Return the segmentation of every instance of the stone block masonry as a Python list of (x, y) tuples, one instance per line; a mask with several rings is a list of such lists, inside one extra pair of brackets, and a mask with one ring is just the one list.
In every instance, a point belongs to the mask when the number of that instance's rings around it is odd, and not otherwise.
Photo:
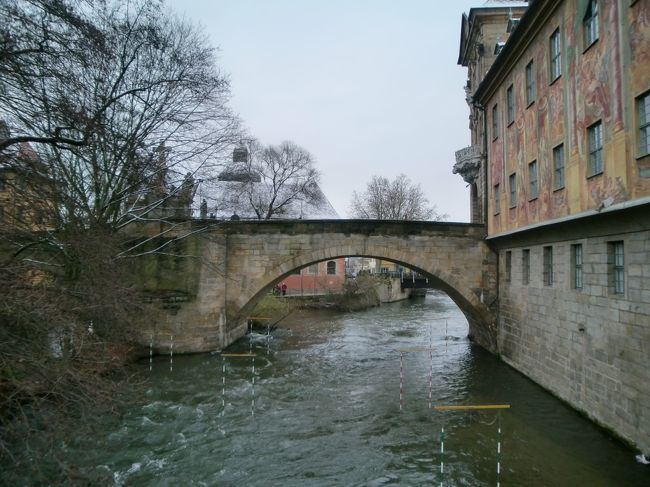
[[(620, 231), (631, 216), (617, 215), (618, 223), (601, 218), (596, 226), (591, 222), (573, 223), (571, 229), (562, 226), (512, 237), (496, 242), (504, 275), (505, 252), (511, 252), (511, 281), (500, 280), (500, 305), (498, 323), (498, 348), (502, 359), (597, 422), (639, 447), (647, 456), (650, 452), (650, 280), (644, 276), (650, 276), (650, 224), (647, 217), (634, 218), (627, 226), (635, 231)], [(544, 282), (543, 246), (553, 248), (553, 282), (549, 285)], [(530, 281), (525, 283), (522, 265), (522, 253), (525, 249), (530, 252)], [(616, 264), (613, 252), (614, 242), (622, 243), (623, 259)], [(575, 245), (581, 245), (583, 265), (575, 264)], [(575, 278), (575, 272), (582, 272), (582, 283)], [(617, 288), (614, 280), (622, 278)]]

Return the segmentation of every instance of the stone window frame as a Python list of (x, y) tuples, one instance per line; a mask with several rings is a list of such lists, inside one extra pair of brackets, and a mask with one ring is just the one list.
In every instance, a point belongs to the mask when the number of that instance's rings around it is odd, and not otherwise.
[(545, 286), (552, 286), (553, 284), (553, 246), (543, 246), (543, 282)]
[(625, 295), (625, 258), (624, 241), (622, 240), (608, 242), (608, 250), (607, 255), (608, 261), (609, 289), (611, 294), (620, 295)]
[(564, 144), (562, 143), (553, 148), (553, 187), (554, 191), (555, 191), (565, 188), (565, 157)]
[(595, 43), (599, 38), (599, 9), (598, 0), (589, 0), (586, 7), (582, 22), (583, 28), (583, 35), (584, 49), (585, 51)]
[(588, 178), (602, 174), (604, 170), (603, 153), (603, 128), (602, 121), (598, 120), (587, 128), (587, 139), (589, 159), (588, 160)]
[(508, 126), (514, 124), (515, 114), (515, 106), (514, 87), (512, 83), (507, 89), (506, 92), (507, 119)]
[(561, 60), (562, 62), (561, 49), (562, 45), (561, 41), (560, 28), (558, 27), (551, 35), (549, 39), (549, 57), (550, 79), (550, 84), (553, 84), (562, 74), (562, 69)]
[(516, 172), (510, 174), (509, 179), (510, 204), (510, 208), (516, 208), (517, 204), (517, 191)]
[(640, 158), (650, 155), (650, 91), (646, 91), (646, 92), (637, 97), (636, 101), (638, 129), (637, 133), (638, 135), (638, 157)]
[(582, 242), (575, 244), (571, 244), (570, 256), (571, 260), (570, 264), (571, 272), (571, 288), (578, 290), (582, 290), (584, 283), (584, 255)]
[(522, 283), (527, 286), (530, 282), (530, 249), (522, 249)]
[(535, 102), (536, 98), (536, 84), (534, 64), (534, 60), (530, 60), (525, 69), (526, 93), (526, 97), (527, 107), (529, 107)]
[(505, 281), (509, 283), (512, 279), (512, 251), (509, 250), (505, 252)]
[(336, 261), (332, 260), (331, 260), (327, 262), (327, 266), (326, 273), (328, 275), (336, 275), (336, 267), (337, 269)]
[(528, 187), (529, 191), (528, 200), (533, 201), (539, 197), (539, 180), (538, 173), (537, 160), (532, 160), (528, 165)]

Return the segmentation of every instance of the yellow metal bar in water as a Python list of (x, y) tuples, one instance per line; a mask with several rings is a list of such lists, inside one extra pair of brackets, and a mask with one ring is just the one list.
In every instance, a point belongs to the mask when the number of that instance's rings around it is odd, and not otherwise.
[(222, 353), (221, 356), (224, 357), (254, 357), (257, 355), (253, 353)]
[(404, 353), (426, 352), (428, 352), (434, 349), (430, 348), (426, 348), (422, 347), (420, 348), (414, 348), (396, 349), (397, 352)]
[(444, 411), (451, 411), (474, 410), (484, 410), (505, 409), (509, 409), (511, 406), (507, 404), (495, 405), (457, 405), (437, 406), (433, 406), (433, 410)]

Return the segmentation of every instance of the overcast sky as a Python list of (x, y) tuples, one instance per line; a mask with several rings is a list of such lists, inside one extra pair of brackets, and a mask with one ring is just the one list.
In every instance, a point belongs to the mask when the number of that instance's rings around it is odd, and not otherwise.
[(220, 48), (219, 63), (232, 81), (232, 108), (239, 114), (250, 133), (266, 144), (291, 140), (309, 150), (315, 157), (322, 175), (321, 187), (339, 214), (346, 218), (353, 190), (362, 191), (373, 174), (392, 178), (402, 172), (422, 186), (427, 196), (450, 221), (469, 221), (469, 191), (461, 177), (452, 173), (455, 151), (469, 145), (468, 110), (464, 97), (466, 70), (457, 64), (461, 18), (462, 13), (483, 5), (485, 1), (368, 0), (169, 0), (170, 8), (202, 25), (214, 44)]

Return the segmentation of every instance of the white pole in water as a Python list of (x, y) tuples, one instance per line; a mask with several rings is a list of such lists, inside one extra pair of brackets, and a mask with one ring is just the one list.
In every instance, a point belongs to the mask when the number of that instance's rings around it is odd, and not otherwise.
[(251, 356), (252, 362), (252, 392), (251, 411), (251, 416), (254, 416), (255, 402), (255, 356)]
[(403, 352), (400, 352), (400, 394), (399, 392), (400, 398), (400, 412), (403, 408)]
[(149, 363), (149, 367), (150, 373), (152, 370), (153, 352), (153, 335), (152, 333), (150, 343)]
[(270, 351), (270, 323), (267, 322), (267, 351), (266, 349), (267, 355), (269, 355)]
[(497, 439), (497, 478), (496, 487), (500, 487), (500, 477), (501, 443), (501, 427), (500, 414), (499, 412)]
[(222, 410), (221, 415), (224, 416), (225, 414), (225, 386), (226, 368), (226, 364), (225, 357), (222, 356)]
[(173, 335), (170, 335), (170, 372), (173, 371)]
[(429, 376), (429, 397), (428, 404), (429, 410), (431, 410), (432, 404), (432, 375), (433, 371), (432, 354), (432, 333), (433, 323), (429, 327), (429, 357), (430, 361)]
[(444, 471), (444, 423), (441, 429), (440, 440), (440, 487), (443, 487)]

